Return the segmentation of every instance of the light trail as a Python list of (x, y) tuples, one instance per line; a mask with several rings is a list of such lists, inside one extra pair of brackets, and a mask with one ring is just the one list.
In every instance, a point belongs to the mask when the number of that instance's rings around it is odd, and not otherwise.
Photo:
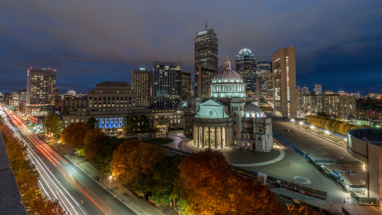
[[(45, 168), (41, 165), (42, 161), (37, 159), (37, 154), (31, 149), (30, 145), (27, 144), (28, 156), (31, 161), (37, 168), (36, 168), (39, 173), (40, 177), (44, 182), (46, 186), (57, 200), (59, 200), (55, 193), (47, 181), (45, 177), (47, 176), (50, 180), (55, 186), (58, 191), (62, 192), (62, 190), (56, 185), (59, 184), (66, 193), (70, 196), (73, 201), (76, 202), (74, 199), (60, 183), (59, 183), (56, 178), (56, 183), (51, 178), (48, 173), (53, 174), (49, 171), (48, 172), (45, 170), (49, 168), (44, 164), (43, 164)], [(73, 211), (78, 215), (77, 211), (67, 198), (64, 196), (65, 198), (72, 207)], [(48, 198), (50, 198), (48, 194), (49, 194), (45, 189), (44, 187), (40, 179), (40, 181), (39, 181)], [(15, 130), (13, 126), (8, 122), (6, 122), (7, 126), (13, 130)], [(82, 210), (83, 214), (86, 214), (78, 204), (76, 205)], [(26, 143), (20, 135), (19, 139)], [(41, 170), (43, 171), (47, 174), (41, 174)], [(70, 213), (70, 210), (66, 212)], [(65, 204), (64, 202), (61, 203)], [(42, 168), (40, 169), (38, 167)], [(55, 178), (53, 175), (53, 178)]]
[[(63, 162), (68, 163), (65, 159), (52, 149), (48, 146), (31, 132), (27, 129), (25, 125), (17, 121), (14, 121), (20, 132), (24, 133), (25, 137), (43, 154), (44, 154), (47, 159), (61, 172), (66, 179), (67, 179), (82, 193), (100, 210), (105, 214), (109, 214), (91, 197), (91, 195), (95, 196), (98, 201), (100, 202), (110, 210), (109, 206), (106, 204), (85, 186), (82, 182), (77, 179), (74, 181), (70, 179), (64, 171), (68, 172), (70, 174), (69, 170), (58, 161), (59, 160)], [(67, 192), (62, 186), (61, 184), (57, 182), (64, 190), (74, 202), (78, 205), (78, 204)], [(16, 129), (12, 126), (10, 126), (15, 132), (17, 135)], [(38, 156), (37, 156), (45, 167), (49, 169), (41, 160)], [(35, 150), (31, 150), (32, 153), (35, 154)], [(79, 182), (78, 186), (75, 181)], [(88, 190), (89, 194), (84, 190)], [(52, 177), (56, 180), (57, 181), (56, 177)], [(52, 174), (49, 170), (48, 173)], [(52, 194), (56, 195), (53, 191)], [(59, 168), (63, 166), (63, 169)], [(83, 209), (80, 207), (81, 211)], [(55, 182), (55, 186), (57, 186)], [(82, 189), (80, 185), (82, 185)], [(71, 204), (69, 200), (69, 204)], [(36, 157), (35, 158), (37, 161)], [(46, 173), (45, 169), (44, 170)], [(66, 199), (65, 195), (64, 196)]]

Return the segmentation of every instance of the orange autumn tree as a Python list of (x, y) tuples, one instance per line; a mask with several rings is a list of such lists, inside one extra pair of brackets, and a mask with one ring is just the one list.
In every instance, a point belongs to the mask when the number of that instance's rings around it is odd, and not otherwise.
[(192, 153), (186, 157), (178, 167), (180, 170), (180, 178), (177, 185), (177, 190), (182, 198), (187, 202), (187, 206), (190, 207), (190, 213), (199, 214), (222, 214), (230, 212), (229, 197), (229, 189), (227, 181), (229, 174), (230, 167), (222, 153), (218, 151), (207, 149), (207, 150), (195, 153)]
[(156, 163), (161, 161), (167, 154), (166, 149), (161, 148), (155, 145), (152, 145), (147, 143), (141, 142), (139, 148), (139, 150), (135, 150), (131, 152), (128, 159), (127, 174), (128, 176), (126, 182), (133, 184), (133, 189), (138, 193), (150, 191), (149, 188), (150, 188), (149, 183), (150, 177), (146, 177), (154, 172), (154, 168)]
[(102, 141), (106, 140), (108, 138), (101, 129), (89, 129), (89, 131), (88, 129), (84, 138), (83, 137), (84, 149), (86, 153), (87, 159), (90, 163), (94, 163), (96, 160), (97, 154), (100, 149)]
[(177, 182), (177, 191), (181, 197), (180, 201), (183, 207), (187, 209), (182, 211), (187, 214), (238, 214), (288, 214), (285, 208), (281, 207), (278, 202), (274, 193), (269, 190), (267, 186), (263, 186), (252, 178), (246, 178), (236, 173), (227, 162), (224, 156), (220, 151), (207, 150), (196, 153), (192, 153), (184, 159), (182, 163), (177, 167), (180, 169), (180, 178)]
[(114, 150), (112, 159), (110, 165), (110, 169), (115, 179), (123, 179), (125, 183), (126, 183), (129, 177), (128, 166), (130, 165), (129, 161), (130, 161), (129, 157), (132, 152), (138, 149), (139, 149), (139, 147), (142, 142), (141, 140), (134, 140), (130, 141), (126, 141), (119, 145), (117, 149)]
[(59, 214), (57, 215), (65, 214), (65, 212), (61, 206), (59, 205), (58, 201), (51, 201), (43, 195), (39, 189), (38, 182), (38, 178), (39, 176), (33, 163), (28, 159), (27, 154), (27, 147), (22, 144), (19, 140), (13, 137), (12, 133), (10, 129), (4, 125), (0, 125), (0, 130), (3, 136), (7, 152), (12, 168), (21, 196), (23, 203), (28, 214)]
[(74, 123), (69, 125), (63, 130), (61, 134), (61, 138), (65, 144), (72, 148), (76, 148), (78, 149), (83, 148), (84, 144), (84, 136), (86, 135), (88, 128), (88, 127), (85, 123), (79, 122), (78, 123)]
[(239, 175), (235, 172), (231, 171), (229, 179), (227, 180), (228, 184), (230, 201), (226, 203), (229, 204), (232, 210), (230, 214), (287, 214), (286, 209), (279, 204), (276, 198), (276, 195), (269, 190), (267, 186), (262, 185), (256, 181), (252, 178), (246, 178), (243, 176)]

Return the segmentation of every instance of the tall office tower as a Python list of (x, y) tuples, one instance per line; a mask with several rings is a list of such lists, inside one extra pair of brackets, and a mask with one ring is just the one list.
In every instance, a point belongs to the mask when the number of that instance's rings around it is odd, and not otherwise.
[(182, 70), (180, 62), (166, 62), (154, 61), (153, 87), (153, 96), (154, 104), (157, 108), (162, 109), (174, 109), (178, 103), (180, 105), (181, 97), (181, 76)]
[(296, 87), (296, 70), (295, 51), (295, 47), (286, 48), (280, 49), (272, 55), (273, 71), (273, 78), (274, 94), (273, 98), (274, 104), (274, 115), (279, 117), (292, 118), (297, 118)]
[(256, 65), (256, 79), (258, 84), (256, 84), (256, 91), (258, 95), (264, 98), (271, 97), (273, 96), (273, 91), (272, 72), (272, 62), (263, 61), (261, 62), (257, 62)]
[(137, 106), (142, 106), (140, 107), (146, 106), (146, 107), (150, 106), (150, 100), (151, 80), (151, 71), (147, 71), (146, 68), (140, 68), (136, 71), (132, 71), (131, 74), (131, 89), (135, 91), (137, 95), (136, 107)]
[(56, 70), (46, 69), (47, 68), (40, 69), (36, 69), (30, 68), (27, 72), (27, 82), (26, 105), (26, 112), (28, 116), (44, 116), (54, 111), (56, 83)]
[(190, 96), (191, 96), (192, 86), (191, 77), (191, 73), (183, 72), (181, 74), (181, 97), (182, 101), (187, 101)]
[(322, 85), (316, 83), (314, 86), (314, 90), (316, 94), (317, 95), (321, 95), (322, 93)]
[(210, 97), (210, 89), (209, 85), (211, 82), (217, 70), (205, 68), (201, 66), (198, 66), (197, 71), (198, 76), (197, 74), (195, 77), (199, 78), (195, 80), (195, 92), (197, 97)]
[[(204, 83), (210, 82), (218, 69), (218, 39), (213, 29), (207, 29), (207, 23), (206, 25), (206, 30), (201, 32), (196, 33), (195, 44), (195, 92), (198, 97), (209, 97), (209, 93), (207, 96), (206, 92), (209, 92), (209, 85)], [(199, 91), (202, 90), (203, 92)]]
[(245, 90), (247, 95), (252, 92), (256, 92), (256, 65), (255, 58), (251, 51), (246, 48), (244, 48), (239, 51), (239, 53), (236, 58), (236, 71), (242, 76), (244, 81), (246, 84)]

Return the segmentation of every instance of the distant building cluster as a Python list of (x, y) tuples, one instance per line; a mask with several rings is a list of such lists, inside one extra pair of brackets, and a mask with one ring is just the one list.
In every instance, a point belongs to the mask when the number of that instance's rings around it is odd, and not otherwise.
[[(72, 89), (63, 94), (56, 87), (56, 70), (48, 68), (39, 69), (29, 68), (27, 72), (27, 83), (26, 90), (20, 90), (10, 93), (0, 93), (0, 103), (31, 117), (43, 117), (48, 114), (55, 113), (59, 114), (66, 125), (77, 122), (85, 122), (91, 117), (98, 118), (100, 128), (104, 129), (106, 133), (113, 135), (121, 129), (123, 116), (139, 117), (143, 114), (150, 116), (149, 119), (160, 124), (178, 128), (187, 127), (186, 135), (194, 134), (199, 138), (192, 130), (194, 120), (183, 121), (183, 115), (190, 116), (202, 116), (198, 112), (203, 103), (212, 99), (219, 105), (226, 104), (234, 111), (246, 111), (239, 109), (246, 106), (247, 100), (261, 106), (272, 107), (274, 116), (286, 118), (295, 118), (300, 115), (323, 113), (334, 116), (340, 116), (346, 119), (382, 119), (380, 112), (363, 108), (357, 111), (356, 99), (361, 98), (360, 93), (346, 93), (342, 91), (335, 93), (329, 90), (323, 90), (322, 85), (315, 82), (313, 91), (309, 91), (308, 86), (296, 86), (296, 60), (294, 47), (282, 48), (276, 51), (272, 56), (271, 62), (262, 60), (257, 62), (255, 56), (249, 48), (242, 48), (238, 53), (235, 59), (236, 72), (231, 69), (231, 63), (227, 58), (220, 66), (218, 62), (218, 37), (214, 30), (206, 27), (205, 31), (196, 32), (194, 43), (195, 83), (191, 82), (191, 74), (183, 71), (182, 62), (173, 62), (153, 61), (153, 69), (139, 68), (130, 73), (132, 83), (128, 84), (124, 81), (105, 81), (97, 85), (88, 93), (79, 93)], [(230, 144), (239, 138), (244, 128), (232, 129), (227, 125), (226, 132), (233, 132), (226, 141)], [(369, 94), (368, 99), (382, 99), (382, 94)]]

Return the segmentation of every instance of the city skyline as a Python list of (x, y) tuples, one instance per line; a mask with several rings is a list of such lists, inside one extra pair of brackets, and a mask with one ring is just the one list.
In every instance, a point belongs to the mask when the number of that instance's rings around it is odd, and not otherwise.
[[(70, 2), (57, 4), (30, 3), (18, 4), (11, 2), (2, 3), (0, 19), (2, 23), (0, 42), (0, 62), (2, 70), (0, 77), (0, 92), (9, 92), (26, 88), (26, 73), (28, 68), (53, 68), (57, 70), (57, 88), (64, 92), (71, 89), (81, 92), (87, 92), (100, 82), (121, 80), (131, 83), (130, 72), (142, 66), (151, 70), (153, 61), (182, 62), (182, 71), (190, 72), (193, 80), (194, 74), (194, 41), (195, 33), (205, 30), (205, 16), (208, 15), (208, 28), (213, 28), (219, 39), (219, 66), (227, 55), (233, 59), (242, 48), (249, 48), (255, 56), (256, 61), (271, 61), (272, 54), (280, 48), (292, 46), (296, 48), (296, 65), (297, 85), (302, 86), (306, 85), (312, 89), (315, 82), (322, 84), (324, 90), (367, 93), (382, 93), (382, 86), (378, 82), (382, 65), (378, 52), (382, 44), (382, 31), (377, 24), (382, 18), (378, 13), (381, 7), (381, 2), (358, 2), (352, 1), (345, 5), (340, 2), (333, 2), (328, 10), (326, 2), (318, 2), (298, 4), (296, 2), (275, 4), (274, 2), (235, 5), (231, 2), (223, 2), (217, 7), (214, 3), (209, 3), (200, 8), (191, 3), (180, 3), (164, 4), (150, 3), (150, 7), (144, 2), (133, 5), (122, 3), (115, 5), (100, 2), (89, 8), (86, 2), (77, 3), (75, 7)], [(168, 16), (164, 17), (158, 11), (175, 11)], [(129, 13), (125, 13), (125, 8), (133, 8)], [(62, 13), (70, 8), (72, 13)], [(107, 14), (115, 14), (115, 16), (104, 16)], [(134, 11), (148, 11), (143, 13)]]

